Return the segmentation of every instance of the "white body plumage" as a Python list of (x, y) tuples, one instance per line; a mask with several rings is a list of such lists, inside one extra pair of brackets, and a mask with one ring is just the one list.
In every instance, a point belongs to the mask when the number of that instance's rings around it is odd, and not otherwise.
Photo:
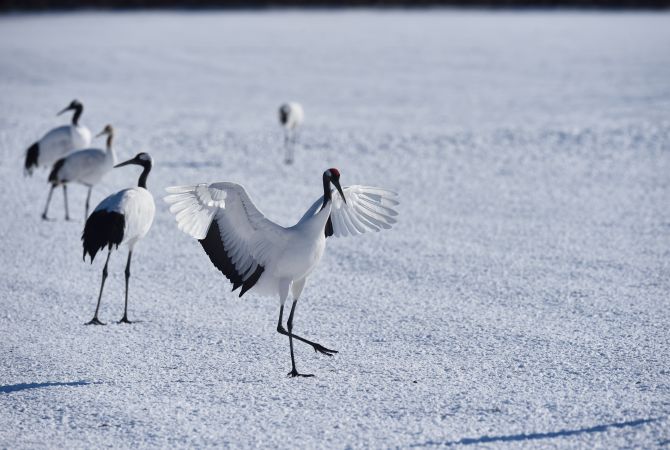
[(38, 141), (39, 153), (37, 160), (38, 167), (50, 167), (58, 160), (79, 149), (90, 147), (92, 136), (90, 131), (87, 127), (80, 125), (68, 125), (55, 128), (51, 130)]
[(92, 186), (100, 182), (103, 177), (112, 169), (117, 162), (117, 160), (114, 150), (110, 148), (106, 150), (89, 148), (71, 153), (64, 160), (62, 165), (56, 174), (57, 182), (77, 182), (87, 186)]
[(133, 187), (116, 192), (104, 199), (95, 209), (93, 213), (100, 211), (120, 213), (124, 218), (123, 239), (119, 245), (127, 245), (131, 251), (137, 242), (147, 234), (153, 222), (155, 214), (155, 205), (153, 197), (147, 189), (140, 187)]
[(64, 158), (55, 165), (49, 181), (55, 184), (71, 182), (78, 182), (90, 187), (98, 183), (117, 163), (117, 158), (112, 144), (114, 136), (114, 128), (110, 125), (106, 125), (104, 129), (97, 136), (107, 135), (107, 139), (106, 150), (91, 148), (75, 151)]
[(287, 129), (291, 130), (302, 124), (304, 120), (304, 112), (303, 108), (301, 104), (296, 102), (289, 102), (281, 105), (279, 112), (279, 117), (281, 126)]

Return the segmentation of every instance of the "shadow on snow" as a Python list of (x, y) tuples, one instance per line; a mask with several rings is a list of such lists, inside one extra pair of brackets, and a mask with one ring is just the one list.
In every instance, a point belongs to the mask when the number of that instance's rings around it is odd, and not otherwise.
[(82, 386), (92, 384), (96, 384), (86, 381), (74, 381), (72, 382), (55, 382), (33, 383), (22, 383), (11, 385), (0, 386), (0, 393), (8, 393), (26, 390), (33, 389), (56, 386)]
[(584, 434), (604, 432), (610, 429), (617, 429), (642, 425), (654, 422), (658, 420), (656, 417), (651, 419), (641, 419), (630, 421), (599, 425), (587, 428), (574, 429), (570, 430), (561, 430), (553, 432), (522, 434), (494, 436), (484, 436), (477, 438), (466, 438), (456, 441), (425, 441), (427, 442), (412, 445), (412, 447), (433, 446), (473, 445), (490, 443), (534, 440), (573, 436)]

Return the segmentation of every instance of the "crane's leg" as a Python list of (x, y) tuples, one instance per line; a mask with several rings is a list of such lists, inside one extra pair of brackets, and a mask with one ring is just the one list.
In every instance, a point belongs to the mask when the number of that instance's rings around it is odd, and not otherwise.
[(56, 186), (52, 184), (51, 188), (50, 188), (47, 200), (44, 211), (42, 215), (42, 219), (45, 220), (49, 220), (48, 216), (47, 215), (53, 191), (54, 190)]
[(102, 275), (102, 279), (100, 289), (99, 296), (95, 312), (93, 319), (85, 325), (106, 325), (98, 319), (99, 308), (101, 303), (101, 299), (106, 278), (108, 274), (108, 262), (110, 258), (111, 254), (111, 248), (109, 248), (108, 254), (103, 270)]
[(125, 270), (125, 302), (124, 313), (123, 318), (118, 323), (126, 323), (128, 324), (133, 323), (128, 320), (127, 314), (128, 300), (128, 287), (130, 275), (130, 267), (132, 254), (132, 250), (129, 251), (127, 263)]
[(88, 217), (88, 215), (90, 198), (92, 190), (92, 186), (89, 186), (85, 206), (85, 221)]
[(290, 133), (288, 129), (285, 129), (285, 137), (284, 141), (285, 151), (285, 163), (288, 164), (292, 164), (293, 162), (293, 151), (291, 142)]
[[(287, 375), (293, 377), (309, 377), (314, 376), (311, 374), (300, 374), (296, 369), (293, 344), (293, 336), (284, 330), (282, 324), (282, 319), (284, 306), (286, 299), (288, 296), (288, 292), (291, 281), (287, 279), (280, 280), (280, 312), (278, 326), (277, 330), (282, 334), (288, 335), (289, 339), (290, 353), (291, 357), (292, 369)], [(290, 320), (290, 322), (293, 314), (293, 309), (292, 308)]]
[[(287, 336), (291, 336), (292, 338), (312, 346), (315, 352), (321, 353), (328, 356), (333, 356), (337, 351), (325, 347), (315, 342), (306, 339), (300, 336), (293, 334), (291, 329), (288, 331), (285, 330), (282, 323), (283, 311), (283, 307), (284, 303), (282, 301), (277, 329), (279, 333)], [(305, 284), (306, 278), (293, 282), (292, 291), (293, 291), (294, 303), (292, 306), (292, 314), (295, 308), (295, 304), (300, 296)], [(291, 320), (290, 316), (289, 320)]]
[(68, 221), (70, 220), (69, 213), (67, 195), (67, 189), (66, 184), (64, 184), (62, 185), (63, 189), (64, 198), (65, 216), (65, 220)]

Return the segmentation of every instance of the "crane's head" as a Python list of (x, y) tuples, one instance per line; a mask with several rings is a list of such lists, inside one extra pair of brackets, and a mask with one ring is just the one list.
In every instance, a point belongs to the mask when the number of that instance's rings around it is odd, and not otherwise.
[(113, 126), (109, 124), (105, 126), (105, 127), (100, 133), (96, 135), (96, 137), (103, 136), (103, 135), (112, 136), (114, 132)]
[(346, 199), (344, 195), (339, 181), (340, 177), (340, 173), (338, 169), (334, 168), (330, 168), (324, 172), (323, 177), (325, 182), (331, 183), (337, 189), (341, 196), (345, 204), (346, 203)]
[(75, 99), (65, 108), (58, 113), (58, 115), (60, 115), (68, 111), (73, 110), (77, 110), (83, 108), (83, 106), (81, 102)]
[(141, 166), (145, 168), (151, 168), (153, 163), (151, 156), (147, 153), (141, 152), (131, 159), (124, 162), (118, 164), (114, 166), (116, 168), (132, 164)]

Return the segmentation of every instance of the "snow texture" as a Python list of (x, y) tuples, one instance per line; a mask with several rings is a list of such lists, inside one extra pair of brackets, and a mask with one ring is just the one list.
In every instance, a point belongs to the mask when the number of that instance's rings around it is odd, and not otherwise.
[[(410, 11), (92, 13), (0, 16), (0, 178), (4, 213), (0, 226), (0, 448), (270, 447), (287, 448), (652, 448), (670, 445), (670, 14), (664, 13)], [(278, 300), (249, 295), (239, 300), (194, 239), (179, 231), (162, 198), (166, 186), (230, 180), (243, 183), (263, 212), (285, 225), (293, 224), (321, 193), (321, 173), (328, 167), (340, 168), (343, 184), (377, 185), (400, 192), (399, 222), (393, 230), (354, 238), (330, 239), (321, 265), (309, 279), (296, 313), (295, 332), (340, 352), (330, 359), (296, 342), (298, 370), (316, 375), (315, 379), (290, 379), (288, 340), (276, 332)], [(63, 221), (61, 192), (55, 191), (50, 223), (39, 220), (48, 189), (45, 170), (24, 179), (21, 164), (25, 149), (49, 129), (67, 120), (54, 115), (75, 97), (86, 105), (81, 121), (94, 131), (113, 123), (119, 161), (148, 150), (156, 162), (147, 184), (157, 200), (156, 221), (134, 252), (130, 290), (130, 326), (113, 323), (122, 316), (125, 250), (113, 254), (101, 312), (105, 327), (84, 326), (94, 312), (103, 262), (82, 263), (80, 238), (86, 188), (73, 185), (68, 191), (73, 222)], [(277, 106), (294, 98), (306, 107), (294, 166), (283, 165), (283, 135), (277, 119)], [(93, 206), (111, 192), (136, 183), (140, 168), (115, 169), (93, 193)]]

